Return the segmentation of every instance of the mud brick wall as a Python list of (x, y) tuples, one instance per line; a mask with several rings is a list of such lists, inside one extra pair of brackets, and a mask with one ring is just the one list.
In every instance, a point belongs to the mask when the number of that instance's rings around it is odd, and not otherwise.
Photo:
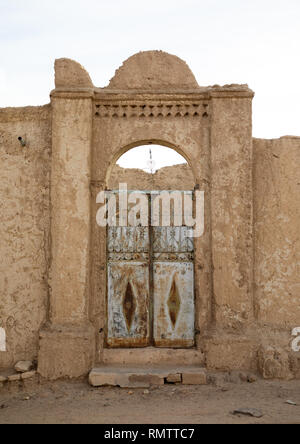
[(283, 329), (291, 329), (300, 325), (300, 264), (299, 260), (300, 240), (300, 137), (285, 137), (275, 140), (254, 139), (254, 217), (255, 239), (255, 301), (257, 318), (261, 323)]
[[(34, 359), (37, 355), (39, 330), (46, 319), (48, 302), (47, 273), (47, 266), (49, 258), (49, 238), (50, 210), (49, 193), (51, 150), (51, 109), (49, 105), (42, 107), (35, 107), (7, 109), (0, 109), (0, 276), (0, 327), (6, 331), (6, 352), (0, 352), (0, 368), (12, 366), (16, 361), (23, 359)], [(27, 142), (24, 148), (18, 139), (20, 136)]]

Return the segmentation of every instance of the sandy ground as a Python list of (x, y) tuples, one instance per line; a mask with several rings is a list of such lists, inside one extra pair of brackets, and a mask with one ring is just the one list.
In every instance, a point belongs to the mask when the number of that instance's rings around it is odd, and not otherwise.
[[(6, 393), (0, 392), (0, 424), (80, 424), (84, 423), (101, 424), (188, 424), (225, 423), (230, 424), (295, 423), (300, 424), (300, 381), (284, 382), (273, 382), (259, 381), (252, 384), (246, 383), (227, 383), (204, 386), (189, 386), (169, 385), (161, 387), (153, 387), (148, 392), (144, 389), (92, 388), (85, 382), (66, 382), (48, 383), (41, 385), (35, 385), (25, 391), (13, 393)], [(260, 419), (242, 416), (234, 416), (231, 412), (236, 409), (246, 407), (261, 410), (264, 416)], [(286, 404), (287, 399), (296, 402), (296, 406)]]

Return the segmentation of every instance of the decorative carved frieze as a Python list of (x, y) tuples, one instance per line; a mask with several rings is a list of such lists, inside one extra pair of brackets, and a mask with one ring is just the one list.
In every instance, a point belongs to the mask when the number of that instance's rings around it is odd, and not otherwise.
[(121, 103), (118, 104), (114, 103), (95, 103), (94, 113), (95, 117), (102, 118), (154, 118), (173, 117), (180, 118), (184, 117), (203, 118), (209, 118), (209, 104), (205, 102), (201, 102), (171, 103), (158, 103), (152, 102), (143, 103), (145, 102), (127, 104)]

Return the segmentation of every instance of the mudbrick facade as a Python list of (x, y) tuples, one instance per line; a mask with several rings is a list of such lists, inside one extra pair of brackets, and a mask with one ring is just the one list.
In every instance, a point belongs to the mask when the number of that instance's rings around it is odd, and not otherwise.
[[(274, 140), (252, 139), (252, 102), (254, 94), (246, 85), (200, 87), (186, 64), (177, 57), (158, 51), (138, 53), (126, 61), (106, 88), (96, 88), (84, 68), (70, 59), (60, 59), (55, 62), (55, 88), (51, 93), (51, 104), (40, 107), (12, 108), (0, 109), (0, 206), (0, 369), (10, 368), (19, 360), (37, 360), (39, 374), (45, 378), (78, 377), (86, 374), (96, 365), (187, 365), (222, 371), (237, 370), (256, 371), (266, 378), (300, 378), (300, 357), (292, 331), (300, 326), (299, 205), (300, 138), (289, 136)], [(118, 250), (117, 234), (96, 225), (97, 197), (99, 191), (116, 188), (119, 182), (127, 182), (129, 189), (205, 191), (205, 232), (190, 245), (183, 245), (171, 255), (161, 240), (162, 230), (144, 235), (144, 251), (129, 252), (128, 245)], [(152, 143), (173, 148), (186, 159), (187, 164), (165, 168), (152, 175), (139, 170), (124, 170), (115, 165), (118, 158), (131, 148)], [(145, 337), (140, 340), (115, 336), (114, 314), (124, 317), (124, 329), (134, 329), (143, 310)], [(149, 315), (152, 295), (147, 293), (149, 276), (148, 259), (154, 279), (154, 298), (162, 297)], [(164, 309), (169, 310), (168, 330), (162, 333)], [(172, 276), (172, 269), (176, 270), (168, 289), (162, 276)], [(128, 242), (121, 232), (120, 246)], [(184, 310), (186, 322), (178, 316)], [(176, 327), (184, 339), (179, 341)], [(169, 294), (163, 304), (164, 291)], [(123, 310), (116, 306), (118, 298)]]

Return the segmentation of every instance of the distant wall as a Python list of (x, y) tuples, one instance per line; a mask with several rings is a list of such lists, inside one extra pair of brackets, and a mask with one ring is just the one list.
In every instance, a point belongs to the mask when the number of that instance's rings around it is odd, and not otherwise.
[(284, 137), (276, 140), (268, 140), (254, 139), (254, 210), (255, 232), (255, 297), (257, 316), (262, 323), (283, 328), (292, 328), (300, 326), (300, 187), (300, 137)]
[[(0, 187), (0, 327), (6, 330), (6, 352), (0, 352), (0, 368), (11, 366), (19, 359), (35, 359), (37, 355), (39, 329), (46, 319), (47, 303), (47, 283), (46, 276), (49, 251), (48, 247), (50, 218), (49, 203), (49, 189), (51, 146), (51, 105), (42, 107), (14, 108), (0, 109), (0, 168), (1, 172)], [(27, 141), (26, 147), (22, 147), (18, 139), (19, 135)]]
[(137, 190), (149, 190), (153, 189), (160, 190), (193, 190), (195, 186), (193, 174), (188, 164), (181, 164), (180, 165), (176, 165), (159, 169), (155, 174), (150, 174), (139, 169), (131, 168), (122, 168), (116, 164), (113, 169), (108, 184), (110, 189), (118, 189), (120, 183), (127, 183), (128, 189)]

